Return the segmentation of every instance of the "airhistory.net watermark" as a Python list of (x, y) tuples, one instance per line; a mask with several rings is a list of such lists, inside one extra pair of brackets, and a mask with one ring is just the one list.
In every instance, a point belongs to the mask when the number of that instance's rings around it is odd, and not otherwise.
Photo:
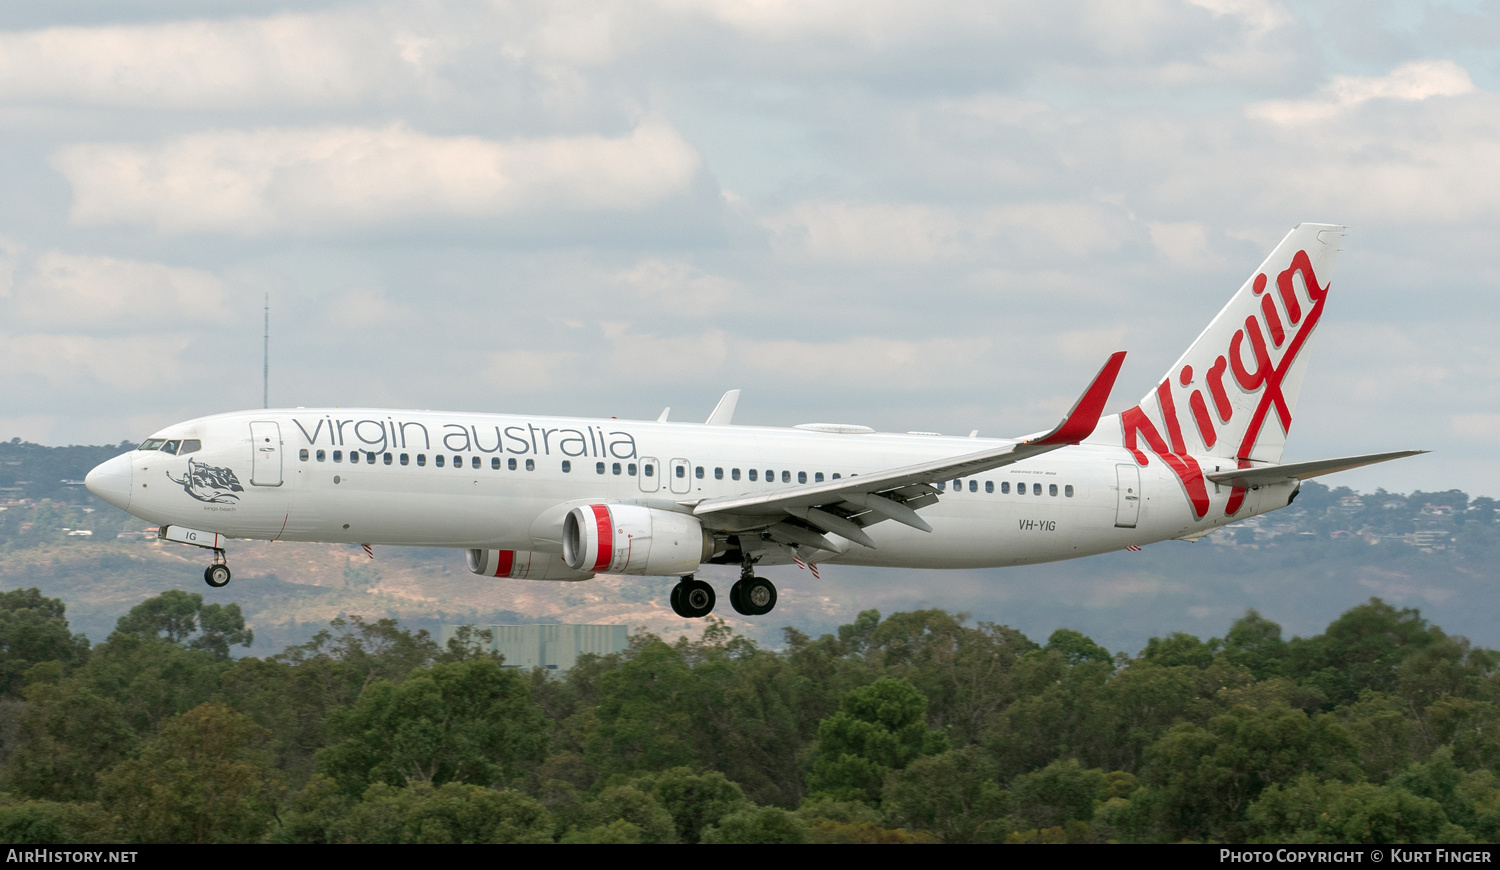
[(6, 863), (65, 863), (76, 864), (99, 863), (135, 863), (139, 851), (99, 851), (36, 849), (25, 850), (12, 848), (6, 851)]

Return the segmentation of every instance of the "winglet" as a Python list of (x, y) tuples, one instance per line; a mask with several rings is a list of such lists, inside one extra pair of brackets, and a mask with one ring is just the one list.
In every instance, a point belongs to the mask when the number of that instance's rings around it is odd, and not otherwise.
[(1123, 350), (1112, 355), (1064, 419), (1050, 433), (1024, 443), (1036, 445), (1057, 445), (1078, 443), (1092, 434), (1099, 420), (1126, 355)]
[(741, 390), (735, 389), (726, 392), (721, 399), (706, 421), (706, 425), (730, 425)]
[(659, 416), (657, 419), (657, 422), (667, 422), (671, 407), (667, 406)]

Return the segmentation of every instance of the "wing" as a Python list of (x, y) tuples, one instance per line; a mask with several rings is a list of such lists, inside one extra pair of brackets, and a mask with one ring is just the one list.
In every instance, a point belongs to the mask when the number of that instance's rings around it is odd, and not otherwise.
[(1423, 450), (1406, 450), (1393, 452), (1289, 464), (1208, 473), (1204, 477), (1216, 483), (1244, 487), (1261, 486), (1333, 473), (1428, 452)]
[(844, 550), (823, 536), (830, 532), (867, 547), (876, 546), (862, 528), (888, 518), (929, 533), (932, 529), (915, 511), (939, 500), (934, 482), (995, 469), (1082, 441), (1094, 431), (1125, 357), (1123, 350), (1112, 355), (1067, 415), (1053, 430), (1010, 445), (817, 484), (784, 487), (760, 493), (707, 499), (694, 505), (694, 513), (711, 525), (734, 531), (766, 530), (781, 542), (837, 552)]

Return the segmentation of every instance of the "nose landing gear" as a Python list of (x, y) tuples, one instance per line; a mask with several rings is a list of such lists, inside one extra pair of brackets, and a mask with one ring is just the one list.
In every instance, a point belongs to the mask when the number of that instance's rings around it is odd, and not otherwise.
[(231, 578), (231, 573), (226, 563), (226, 558), (224, 550), (215, 548), (214, 553), (214, 562), (207, 567), (204, 572), (204, 580), (210, 587), (221, 588), (227, 585)]

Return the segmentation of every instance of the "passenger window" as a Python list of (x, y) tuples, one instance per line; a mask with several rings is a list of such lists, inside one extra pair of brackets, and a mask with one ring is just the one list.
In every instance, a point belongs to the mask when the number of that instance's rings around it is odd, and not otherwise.
[(686, 474), (686, 466), (676, 466), (675, 471), (675, 476), (680, 479), (685, 478)]
[(735, 481), (740, 480), (741, 476), (741, 471), (737, 468), (733, 468), (731, 471), (731, 479)]
[(994, 481), (985, 481), (985, 489), (986, 493), (994, 493)]
[(161, 447), (162, 451), (171, 454), (176, 454), (181, 443), (179, 440), (169, 440)]
[(517, 461), (514, 457), (507, 459), (507, 470), (513, 471), (517, 470)]
[(758, 475), (758, 471), (755, 469), (750, 469), (748, 472), (748, 480), (752, 482), (757, 481)]
[(946, 481), (938, 481), (936, 485), (939, 491), (946, 491), (947, 486)]
[(563, 460), (561, 463), (561, 469), (563, 473), (571, 473), (571, 460)]
[(434, 462), (435, 466), (440, 468), (445, 466), (445, 457), (440, 454), (434, 456)]
[(416, 463), (418, 467), (424, 467), (426, 464), (426, 459), (425, 454), (418, 453), (416, 459)]
[(1040, 483), (1036, 483), (1032, 485), (1032, 494), (1035, 496), (1040, 496), (1042, 493), (1042, 488)]
[(627, 474), (630, 476), (636, 476), (637, 472), (637, 467), (635, 463), (629, 463), (627, 466)]
[(815, 482), (824, 482), (824, 474), (821, 472), (816, 472), (814, 478)]
[(456, 455), (453, 458), (453, 467), (457, 469), (463, 469), (463, 460), (462, 456)]
[(654, 465), (649, 463), (644, 465), (643, 474), (647, 477), (654, 477)]
[(1074, 497), (1074, 489), (1073, 485), (1065, 485), (1064, 490), (1065, 497), (1070, 498)]
[(408, 466), (410, 462), (410, 455), (406, 453), (402, 453), (400, 456), (400, 464), (403, 466)]
[(978, 488), (977, 482), (971, 479), (968, 484), (969, 492), (977, 492)]
[(804, 471), (799, 471), (797, 474), (798, 483), (803, 484), (807, 483), (807, 473)]
[(603, 462), (597, 462), (596, 465), (596, 470), (597, 474), (602, 475), (606, 474), (606, 464)]
[(332, 453), (332, 457), (333, 461), (337, 463), (342, 462), (343, 458), (342, 450), (334, 450)]
[(318, 449), (315, 454), (315, 458), (317, 462), (322, 462), (326, 461), (327, 456), (326, 451), (322, 449)]
[(724, 477), (724, 471), (722, 467), (716, 467), (714, 471), (714, 478), (717, 480), (722, 480)]
[(383, 456), (383, 463), (388, 466), (392, 464), (394, 458), (392, 453), (386, 452)]
[(1055, 498), (1058, 494), (1058, 486), (1055, 484), (1049, 484), (1049, 495)]
[(839, 473), (833, 473), (831, 477), (831, 478), (836, 480), (841, 478), (841, 474)]
[(533, 459), (529, 458), (525, 460), (525, 469), (528, 471), (535, 471), (535, 463)]
[(1009, 494), (1011, 489), (1011, 485), (1009, 481), (1001, 482), (1001, 494)]
[(201, 440), (195, 439), (189, 439), (183, 441), (177, 455), (183, 455), (195, 452), (201, 450)]
[(784, 483), (790, 483), (791, 476), (789, 471), (784, 470), (781, 474), (781, 481)]
[(309, 461), (310, 455), (308, 449), (304, 448), (299, 450), (299, 461)]
[(366, 452), (366, 460), (367, 464), (376, 464), (377, 460), (377, 455), (373, 452)]
[(476, 470), (482, 468), (482, 458), (476, 455), (471, 458), (471, 468)]
[[(614, 462), (611, 469), (613, 475), (620, 475), (622, 467), (620, 462)], [(632, 474), (634, 473), (632, 470)]]
[(704, 467), (698, 465), (695, 469), (695, 477), (698, 479), (704, 479), (705, 475)]
[(496, 456), (491, 458), (490, 465), (492, 470), (500, 470), (502, 465), (500, 457)]
[(962, 491), (963, 485), (961, 480), (955, 479), (953, 482), (954, 491), (957, 492)]

